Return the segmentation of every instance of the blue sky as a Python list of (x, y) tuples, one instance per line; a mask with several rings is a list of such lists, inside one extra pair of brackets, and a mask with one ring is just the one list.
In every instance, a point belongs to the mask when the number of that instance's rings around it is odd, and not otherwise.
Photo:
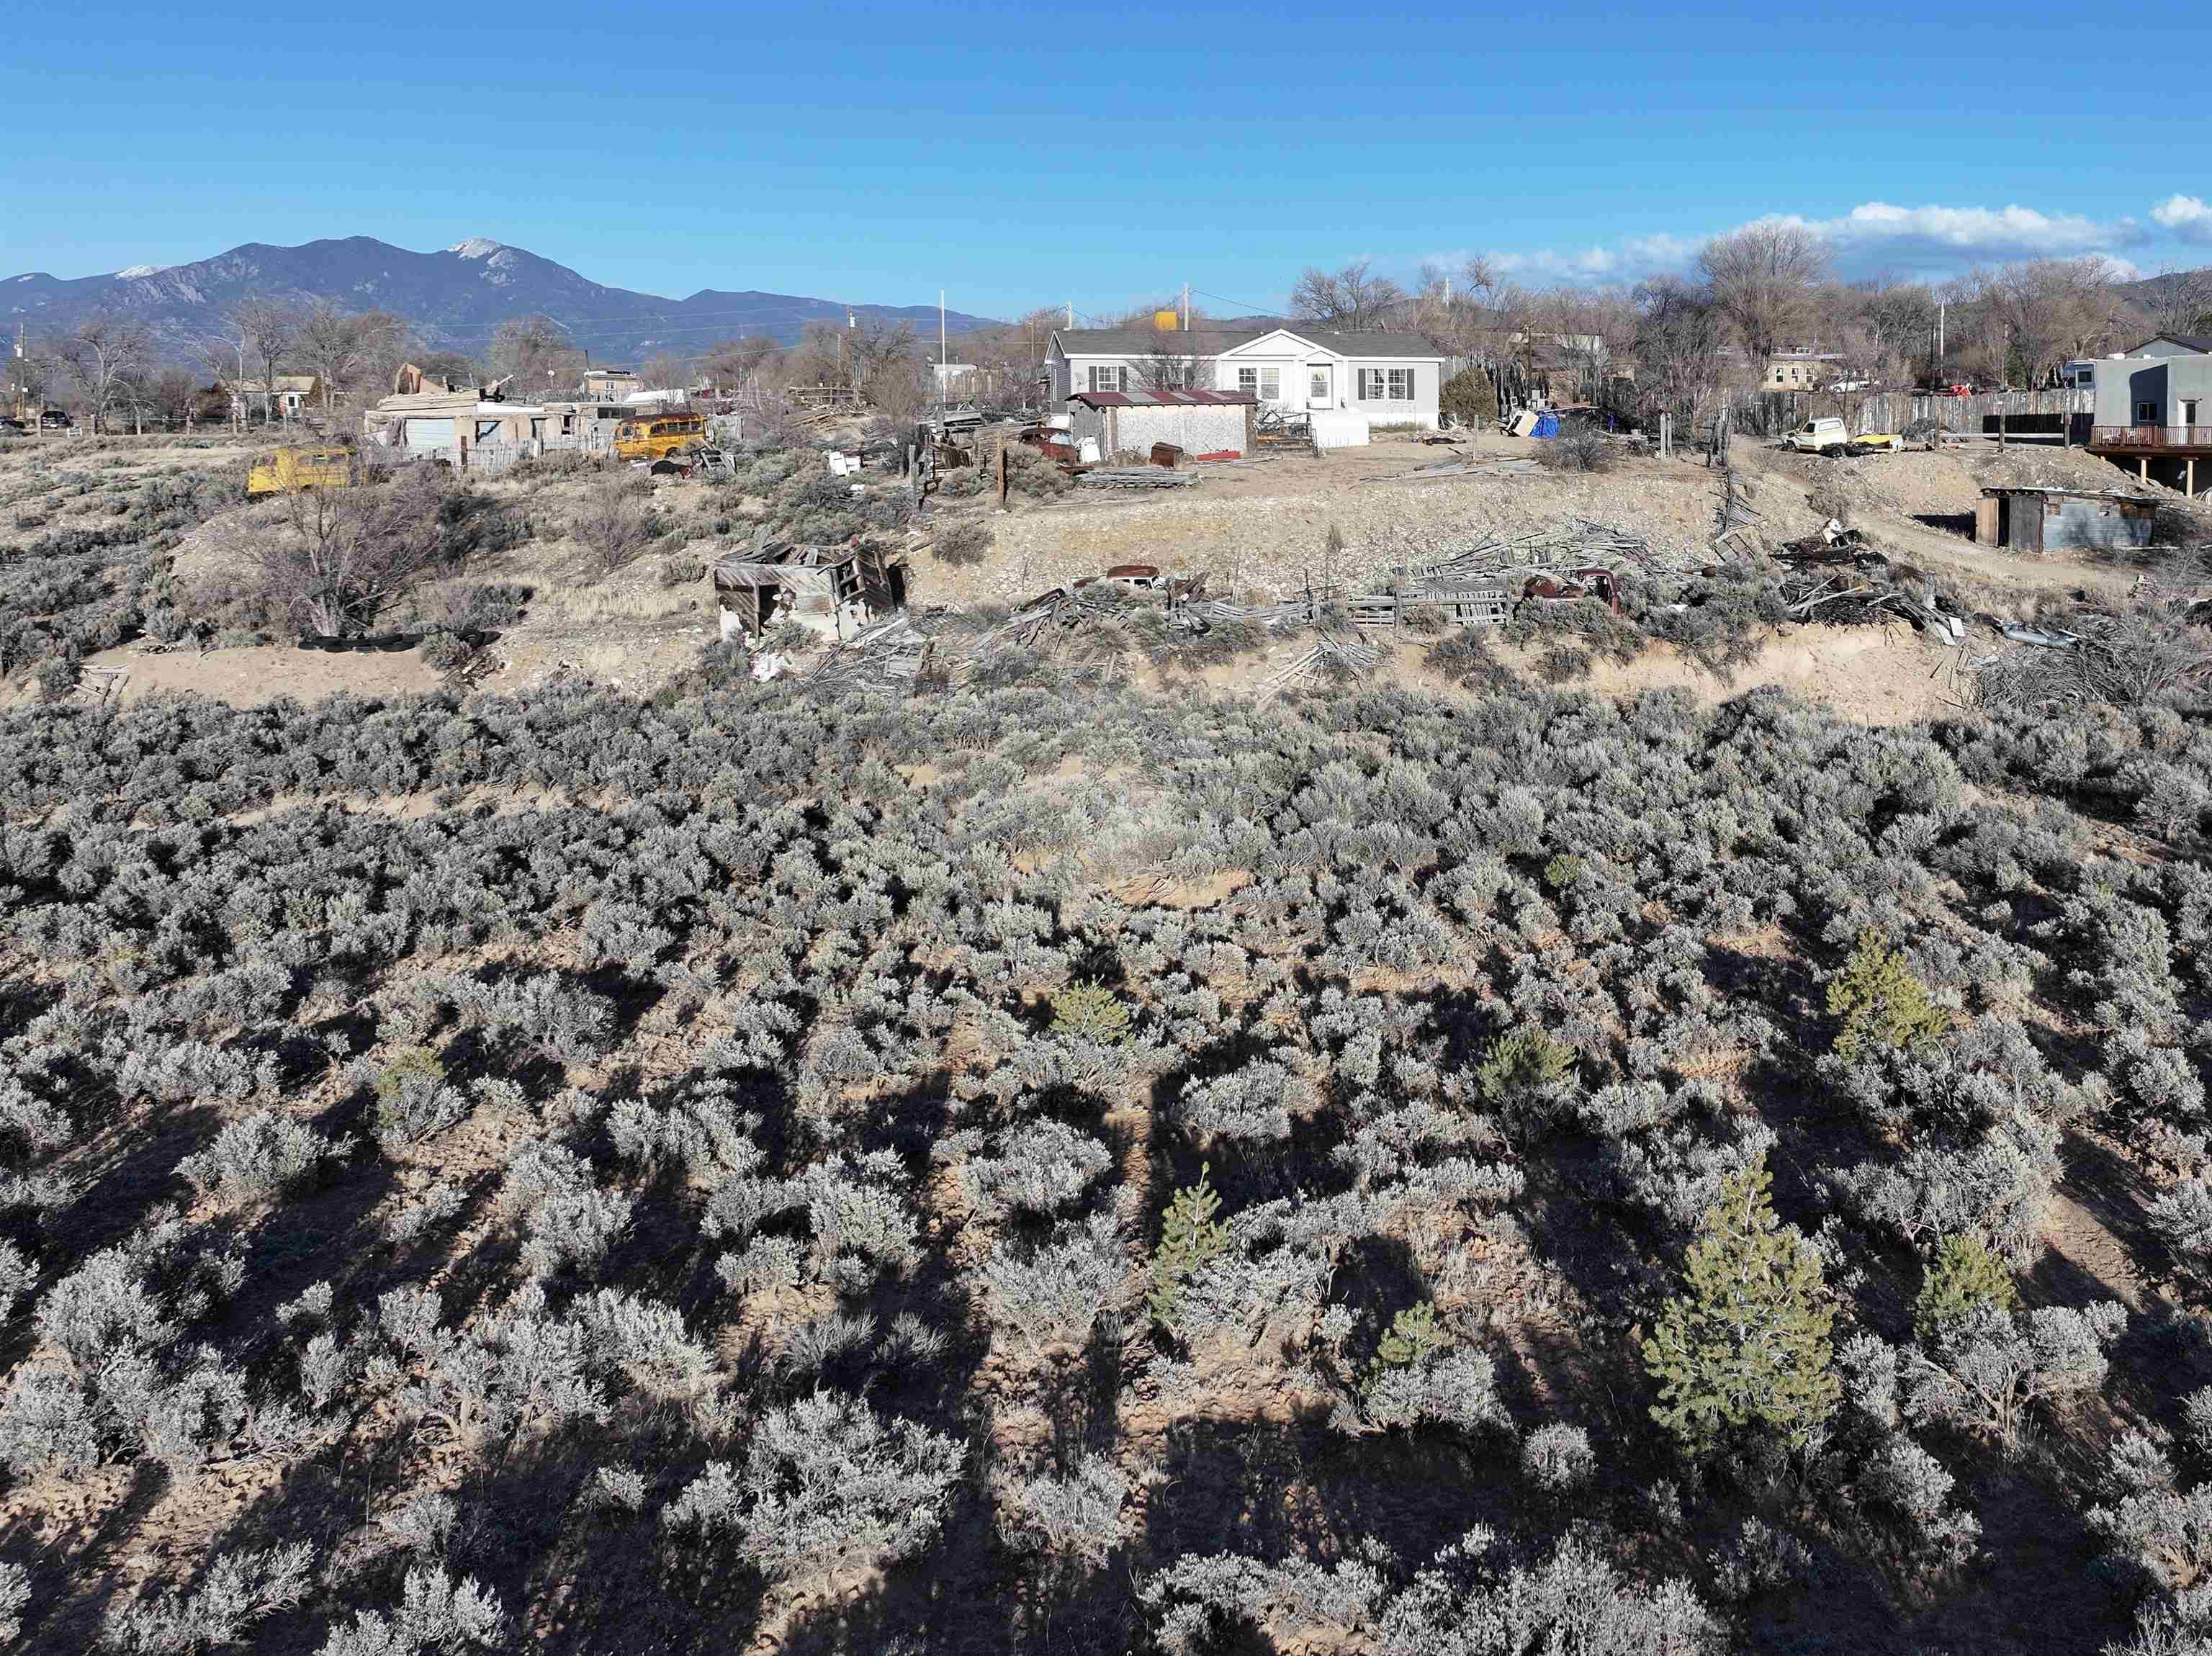
[(1942, 273), (1979, 261), (2099, 251), (2147, 271), (2212, 262), (2212, 149), (2197, 87), (2212, 55), (2212, 4), (2148, 1), (2108, 20), (2071, 8), (1804, 4), (1340, 8), (799, 7), (532, 3), (424, 9), (434, 28), (386, 27), (377, 9), (333, 11), (325, 27), (295, 6), (21, 4), (11, 19), (0, 270), (70, 276), (204, 258), (238, 244), (363, 234), (423, 250), (481, 235), (532, 250), (606, 283), (678, 296), (710, 286), (889, 303), (933, 302), (1003, 316), (1048, 301), (1097, 313), (1189, 282), (1215, 312), (1278, 306), (1301, 267), (1364, 256), (1391, 274), (1480, 249), (1525, 281), (1624, 279), (1683, 261), (1699, 238), (1763, 215), (1794, 215), (1824, 227), (1843, 273)]

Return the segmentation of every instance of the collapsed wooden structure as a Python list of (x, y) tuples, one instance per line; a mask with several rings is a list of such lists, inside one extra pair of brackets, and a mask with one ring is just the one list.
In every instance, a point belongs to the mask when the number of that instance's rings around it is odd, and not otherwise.
[(787, 621), (836, 641), (852, 640), (874, 624), (907, 607), (904, 553), (885, 552), (865, 539), (848, 546), (823, 548), (788, 543), (759, 545), (750, 555), (727, 557), (716, 562), (711, 571), (720, 610), (720, 639), (726, 643), (743, 636), (759, 638)]

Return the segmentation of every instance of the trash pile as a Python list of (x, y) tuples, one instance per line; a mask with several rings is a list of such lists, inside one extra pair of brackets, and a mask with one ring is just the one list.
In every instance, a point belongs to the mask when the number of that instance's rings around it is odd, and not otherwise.
[(1821, 531), (1784, 544), (1773, 557), (1786, 571), (1783, 591), (1792, 618), (1834, 624), (1863, 624), (1895, 618), (1917, 628), (1931, 628), (1942, 641), (1957, 645), (1966, 637), (1966, 622), (1922, 569), (1893, 561), (1866, 543), (1862, 535), (1832, 519)]

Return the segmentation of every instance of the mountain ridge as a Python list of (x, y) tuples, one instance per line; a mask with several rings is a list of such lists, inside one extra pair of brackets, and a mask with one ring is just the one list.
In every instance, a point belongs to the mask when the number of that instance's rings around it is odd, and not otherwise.
[[(384, 309), (407, 318), (426, 349), (481, 355), (501, 321), (540, 312), (561, 323), (596, 360), (637, 359), (662, 350), (692, 354), (722, 338), (764, 334), (787, 345), (796, 342), (807, 322), (844, 318), (935, 325), (938, 310), (931, 305), (844, 304), (813, 296), (708, 288), (678, 300), (599, 283), (550, 259), (494, 239), (471, 236), (435, 252), (419, 252), (366, 236), (319, 239), (291, 247), (248, 241), (204, 259), (168, 266), (135, 264), (115, 272), (69, 279), (35, 270), (0, 280), (0, 325), (18, 323), (36, 334), (65, 331), (97, 314), (122, 314), (146, 323), (161, 361), (198, 363), (224, 333), (227, 312), (250, 294), (307, 302), (326, 299), (352, 310)], [(993, 325), (990, 318), (948, 311), (947, 329), (963, 333)]]

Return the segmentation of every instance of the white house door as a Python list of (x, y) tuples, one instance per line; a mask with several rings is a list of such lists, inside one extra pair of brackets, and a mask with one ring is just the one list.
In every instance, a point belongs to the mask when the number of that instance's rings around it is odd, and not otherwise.
[(2186, 399), (2180, 403), (2180, 424), (2185, 433), (2198, 424), (2198, 412), (2199, 403), (2197, 399)]
[(1308, 398), (1310, 409), (1327, 409), (1334, 407), (1333, 386), (1333, 368), (1329, 364), (1310, 365), (1307, 370), (1309, 379)]

